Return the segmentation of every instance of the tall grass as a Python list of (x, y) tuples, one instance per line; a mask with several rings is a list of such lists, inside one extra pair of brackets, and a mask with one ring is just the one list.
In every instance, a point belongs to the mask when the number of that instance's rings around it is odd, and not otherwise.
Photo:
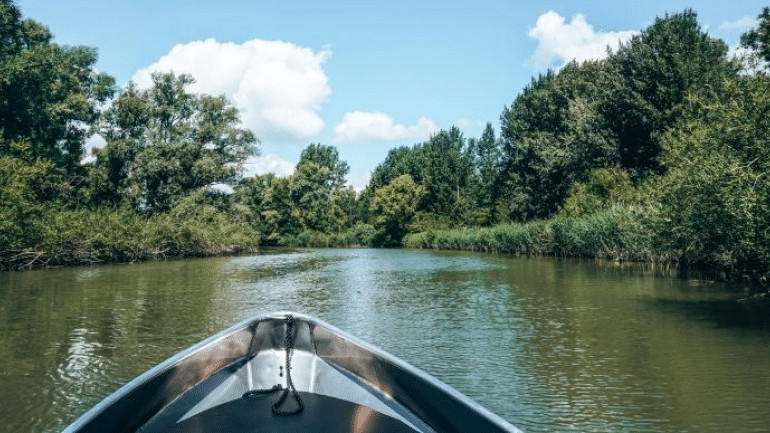
[(649, 217), (641, 213), (622, 207), (618, 207), (582, 217), (574, 218), (557, 217), (549, 222), (550, 232), (555, 254), (563, 256), (592, 257), (620, 260), (639, 261), (669, 260), (670, 254), (666, 254), (655, 247), (655, 239), (656, 235), (649, 222)]
[(511, 252), (533, 254), (540, 254), (548, 252), (549, 248), (546, 235), (544, 222), (535, 222), (526, 224), (507, 224), (484, 228), (464, 228), (441, 230), (435, 230), (410, 234), (405, 237), (403, 241), (405, 247), (410, 248), (448, 249), (500, 252)]
[(54, 209), (43, 213), (40, 217), (38, 240), (31, 247), (0, 250), (0, 270), (29, 269), (35, 268), (102, 263), (119, 263), (176, 258), (218, 255), (244, 251), (255, 250), (259, 242), (259, 235), (246, 224), (233, 221), (229, 215), (210, 206), (201, 205), (192, 212), (174, 212), (146, 217), (131, 210), (97, 209)]
[(407, 235), (403, 242), (406, 248), (449, 249), (495, 252), (605, 258), (617, 260), (649, 261), (664, 257), (664, 253), (654, 250), (654, 234), (646, 228), (645, 217), (629, 209), (623, 208), (616, 208), (587, 216), (576, 218), (557, 217), (551, 220), (517, 224), (506, 224), (482, 228), (462, 228), (422, 232)]

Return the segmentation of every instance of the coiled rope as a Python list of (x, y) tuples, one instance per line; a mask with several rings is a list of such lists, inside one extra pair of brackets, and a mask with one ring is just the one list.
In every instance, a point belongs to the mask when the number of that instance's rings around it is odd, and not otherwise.
[[(248, 391), (242, 396), (245, 398), (261, 395), (268, 394), (279, 391), (283, 391), (280, 397), (271, 407), (272, 413), (282, 416), (288, 416), (301, 413), (304, 409), (304, 405), (293, 383), (291, 376), (291, 360), (294, 348), (294, 323), (292, 315), (286, 315), (286, 330), (284, 342), (284, 346), (286, 355), (286, 367), (287, 387), (283, 388), (279, 383), (269, 389), (253, 390)], [(287, 410), (281, 408), (290, 394), (291, 394), (296, 403), (295, 407)]]

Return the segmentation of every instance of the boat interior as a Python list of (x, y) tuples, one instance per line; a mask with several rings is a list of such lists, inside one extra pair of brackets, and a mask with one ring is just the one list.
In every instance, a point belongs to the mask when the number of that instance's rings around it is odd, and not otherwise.
[(239, 324), (175, 356), (131, 382), (93, 408), (65, 432), (138, 432), (142, 433), (191, 432), (450, 432), (516, 432), (514, 427), (458, 392), (418, 369), (337, 329), (310, 317), (286, 313), (278, 313)]

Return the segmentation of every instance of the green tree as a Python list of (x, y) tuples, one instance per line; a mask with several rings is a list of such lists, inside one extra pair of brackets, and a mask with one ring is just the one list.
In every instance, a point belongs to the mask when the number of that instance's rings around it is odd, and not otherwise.
[(487, 123), (480, 140), (474, 141), (472, 146), (470, 139), (468, 147), (473, 156), (474, 174), (476, 178), (475, 187), (472, 193), (475, 199), (475, 212), (478, 216), (473, 220), (482, 225), (489, 225), (495, 220), (494, 209), (494, 204), (500, 193), (497, 188), (497, 182), (500, 175), (502, 160), (502, 152), (501, 141), (496, 138), (494, 129), (491, 123)]
[(52, 164), (48, 161), (39, 160), (31, 164), (19, 158), (7, 156), (2, 156), (0, 160), (0, 251), (18, 251), (36, 244), (40, 239), (41, 234), (40, 221), (40, 216), (46, 205), (46, 186), (52, 170)]
[(240, 128), (239, 112), (221, 96), (196, 95), (187, 92), (186, 87), (194, 81), (189, 75), (153, 74), (153, 87), (142, 91), (130, 84), (105, 115), (101, 131), (108, 145), (96, 153), (95, 174), (95, 199), (97, 203), (114, 203), (122, 198), (133, 200), (133, 204), (154, 212), (168, 211), (181, 198), (195, 190), (218, 183), (232, 185), (238, 181), (245, 159), (256, 152), (256, 138), (250, 131)]
[(251, 225), (260, 235), (262, 244), (269, 245), (280, 245), (285, 235), (297, 235), (301, 230), (299, 224), (292, 218), (293, 208), (290, 195), (290, 179), (277, 177), (271, 173), (242, 180), (241, 184), (236, 189), (234, 195), (234, 201), (244, 205), (250, 209)]
[[(474, 200), (473, 195), (475, 191), (474, 180), (473, 154), (468, 149), (468, 145), (459, 129), (454, 126), (448, 130), (442, 130), (425, 142), (410, 147), (404, 146), (390, 150), (384, 162), (376, 167), (372, 174), (372, 178), (362, 197), (362, 201), (368, 201), (370, 214), (372, 210), (371, 204), (377, 190), (392, 182), (395, 178), (407, 174), (417, 183), (425, 188), (425, 195), (421, 204), (424, 215), (426, 226), (441, 225), (467, 224), (473, 222), (471, 216)], [(371, 214), (372, 221), (378, 216)]]
[(81, 173), (80, 161), (83, 155), (83, 145), (91, 124), (98, 118), (98, 104), (105, 102), (114, 93), (114, 79), (108, 75), (96, 73), (93, 68), (97, 58), (96, 50), (88, 47), (62, 47), (52, 42), (53, 37), (46, 27), (30, 19), (22, 19), (20, 12), (12, 0), (0, 0), (0, 155), (10, 155), (35, 159), (42, 158), (73, 173)]
[(345, 177), (349, 170), (348, 163), (339, 159), (339, 153), (335, 147), (318, 144), (310, 144), (302, 152), (294, 174), (286, 181), (285, 202), (289, 209), (290, 222), (282, 231), (287, 235), (296, 235), (299, 231), (318, 232), (327, 234), (340, 232), (351, 225), (356, 211), (355, 192), (350, 188), (345, 186)]
[(595, 170), (591, 173), (587, 182), (578, 182), (573, 185), (570, 193), (560, 211), (560, 215), (573, 218), (593, 214), (616, 205), (629, 204), (634, 201), (636, 192), (632, 184), (627, 171), (616, 167), (612, 168), (604, 168)]
[(750, 270), (758, 271), (766, 276), (770, 273), (770, 176), (770, 116), (770, 77), (762, 74), (752, 77), (738, 77), (725, 83), (727, 93), (705, 97), (692, 97), (687, 102), (688, 109), (677, 126), (666, 134), (663, 140), (663, 160), (669, 171), (656, 184), (660, 209), (660, 227), (661, 241), (673, 249), (684, 264), (707, 264), (738, 273)]
[(754, 50), (765, 63), (770, 63), (770, 7), (765, 7), (762, 12), (758, 15), (759, 22), (758, 26), (741, 35), (741, 45), (747, 48)]
[(409, 174), (417, 183), (421, 183), (423, 179), (423, 147), (421, 143), (413, 146), (399, 146), (390, 150), (389, 151), (384, 161), (377, 165), (373, 171), (369, 182), (359, 198), (359, 209), (358, 214), (361, 221), (372, 221), (373, 217), (371, 214), (371, 201), (377, 189), (381, 188), (391, 182), (395, 178), (404, 174)]
[(324, 183), (329, 187), (333, 189), (344, 186), (349, 169), (347, 162), (340, 160), (338, 151), (336, 147), (314, 143), (309, 145), (301, 152), (300, 159), (297, 165), (298, 170), (304, 165), (312, 163), (327, 170), (327, 179)]
[(599, 102), (603, 99), (609, 75), (603, 62), (587, 62), (581, 65), (573, 62), (564, 67), (558, 74), (550, 73), (537, 77), (516, 99), (510, 108), (504, 109), (501, 119), (501, 134), (503, 142), (503, 168), (495, 188), (499, 191), (497, 210), (504, 220), (524, 221), (553, 216), (562, 204), (574, 183), (586, 181), (592, 170), (615, 163), (617, 159), (617, 140), (608, 124), (608, 120), (599, 109)]
[(333, 191), (330, 202), (329, 218), (332, 223), (332, 230), (338, 234), (350, 228), (356, 223), (357, 201), (357, 195), (355, 191), (352, 187), (340, 187)]
[(680, 105), (690, 93), (702, 95), (716, 90), (726, 78), (735, 74), (735, 66), (727, 60), (728, 46), (720, 40), (711, 38), (700, 26), (695, 12), (688, 9), (681, 13), (669, 15), (656, 19), (652, 25), (621, 46), (608, 58), (613, 77), (609, 80), (610, 90), (600, 109), (609, 120), (619, 140), (619, 153), (621, 166), (632, 171), (635, 178), (639, 178), (650, 172), (659, 173), (664, 170), (658, 158), (660, 151), (660, 139), (667, 129), (675, 124), (679, 116)]
[(333, 176), (329, 169), (312, 162), (307, 162), (297, 166), (296, 172), (291, 177), (289, 183), (289, 191), (293, 208), (292, 216), (296, 224), (306, 230), (318, 231), (326, 233), (331, 231), (333, 225), (328, 215), (331, 209), (331, 199), (334, 189), (329, 185), (329, 181)]
[(403, 238), (406, 234), (410, 223), (417, 213), (418, 207), (426, 189), (416, 183), (408, 173), (393, 179), (387, 186), (377, 189), (371, 204), (375, 228), (377, 232), (377, 243), (386, 246), (393, 246), (400, 245)]
[(422, 145), (422, 184), (425, 189), (424, 205), (427, 211), (437, 218), (463, 224), (470, 207), (470, 197), (468, 185), (472, 170), (472, 164), (464, 150), (465, 141), (459, 129), (453, 126), (449, 131), (442, 130)]
[(401, 146), (391, 149), (388, 153), (384, 161), (374, 169), (369, 183), (367, 189), (375, 190), (390, 183), (393, 179), (404, 174), (410, 174), (417, 183), (422, 182), (423, 176), (422, 170), (423, 166), (422, 144), (411, 146)]

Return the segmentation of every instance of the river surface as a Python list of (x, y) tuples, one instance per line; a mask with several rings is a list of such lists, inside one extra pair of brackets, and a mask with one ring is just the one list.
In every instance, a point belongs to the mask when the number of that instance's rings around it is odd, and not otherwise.
[(528, 258), (472, 253), (358, 249), (276, 250), (248, 256), (10, 273), (0, 273), (0, 432), (56, 432), (124, 383), (182, 349), (254, 314), (288, 309), (314, 315), (429, 372), (526, 431), (626, 432), (689, 431), (770, 432), (770, 310), (766, 304), (736, 301), (745, 295), (738, 288), (716, 283), (686, 280), (595, 261)]

